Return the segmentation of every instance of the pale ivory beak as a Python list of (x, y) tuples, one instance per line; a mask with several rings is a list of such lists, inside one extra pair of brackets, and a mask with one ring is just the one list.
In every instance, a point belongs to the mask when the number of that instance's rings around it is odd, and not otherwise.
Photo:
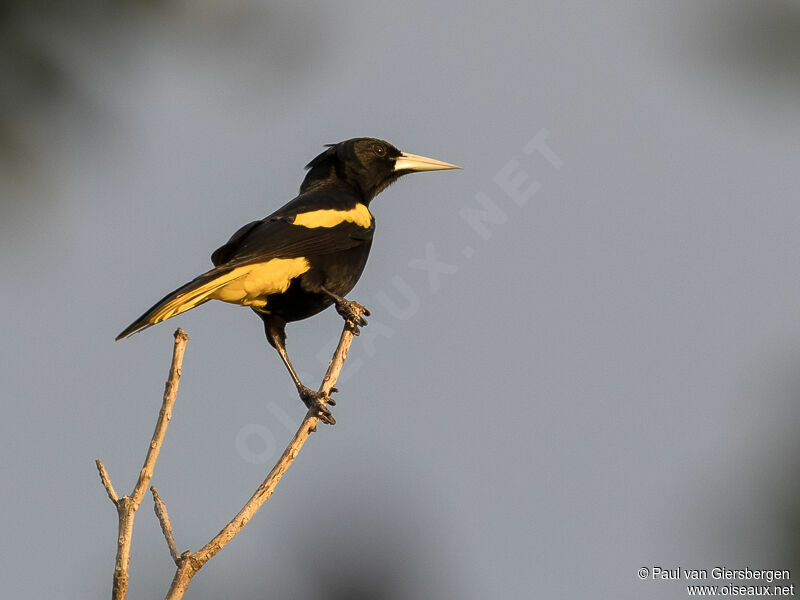
[(416, 171), (428, 171), (454, 169), (461, 169), (461, 167), (434, 159), (408, 153), (403, 153), (396, 159), (394, 171), (401, 171), (405, 170)]

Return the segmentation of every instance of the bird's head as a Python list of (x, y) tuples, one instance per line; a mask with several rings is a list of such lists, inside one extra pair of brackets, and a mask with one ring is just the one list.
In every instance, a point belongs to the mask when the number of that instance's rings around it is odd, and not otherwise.
[(358, 189), (367, 203), (389, 185), (401, 176), (412, 172), (454, 169), (460, 169), (461, 167), (430, 158), (402, 152), (388, 142), (373, 138), (355, 138), (338, 143), (329, 145), (327, 149), (312, 160), (306, 167), (309, 171), (301, 187), (301, 192), (329, 184), (343, 184)]

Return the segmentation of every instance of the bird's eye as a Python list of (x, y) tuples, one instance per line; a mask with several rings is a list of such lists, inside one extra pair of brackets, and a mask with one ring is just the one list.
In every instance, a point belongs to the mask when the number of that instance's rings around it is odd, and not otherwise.
[(371, 147), (371, 149), (376, 156), (381, 157), (385, 156), (386, 154), (386, 148), (384, 145), (375, 143)]

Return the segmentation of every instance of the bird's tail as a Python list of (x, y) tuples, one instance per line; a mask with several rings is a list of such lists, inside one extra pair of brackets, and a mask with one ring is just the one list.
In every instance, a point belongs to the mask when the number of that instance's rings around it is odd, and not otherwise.
[(117, 336), (116, 340), (126, 337), (150, 326), (159, 323), (208, 301), (219, 288), (227, 284), (237, 276), (229, 268), (215, 268), (197, 277), (179, 288), (168, 294), (137, 319)]

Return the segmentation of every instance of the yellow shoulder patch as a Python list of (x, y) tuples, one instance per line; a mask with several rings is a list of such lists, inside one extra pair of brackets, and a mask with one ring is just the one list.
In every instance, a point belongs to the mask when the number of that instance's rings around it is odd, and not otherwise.
[(331, 228), (336, 226), (344, 222), (351, 222), (363, 228), (369, 228), (372, 223), (372, 217), (368, 209), (364, 204), (358, 203), (355, 208), (348, 210), (323, 209), (296, 214), (293, 224), (309, 228), (316, 228), (320, 227)]

